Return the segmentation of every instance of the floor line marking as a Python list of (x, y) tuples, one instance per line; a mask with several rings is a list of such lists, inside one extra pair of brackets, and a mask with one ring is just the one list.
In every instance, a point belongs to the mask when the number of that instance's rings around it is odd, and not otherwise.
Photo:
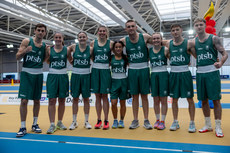
[[(170, 151), (179, 152), (183, 152), (183, 150), (173, 149), (157, 148), (143, 147), (127, 146), (115, 145), (99, 144), (87, 143), (71, 142), (57, 141), (47, 140), (43, 140), (29, 139), (13, 138), (0, 137), (0, 139), (12, 140), (21, 141), (26, 141), (43, 142), (54, 143), (58, 143), (62, 142), (60, 143), (73, 144), (77, 145), (94, 146), (99, 146), (106, 147), (123, 148), (136, 149), (149, 150), (153, 150)], [(200, 153), (213, 153), (215, 152), (211, 152), (197, 151), (193, 151), (191, 152)]]

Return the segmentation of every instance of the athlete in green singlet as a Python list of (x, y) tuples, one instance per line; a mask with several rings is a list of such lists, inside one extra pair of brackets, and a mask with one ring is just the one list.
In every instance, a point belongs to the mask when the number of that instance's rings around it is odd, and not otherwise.
[(71, 80), (71, 94), (73, 98), (72, 113), (73, 111), (73, 121), (69, 128), (70, 130), (74, 130), (78, 125), (77, 120), (78, 107), (79, 97), (81, 93), (83, 99), (84, 105), (85, 122), (84, 126), (87, 130), (92, 128), (89, 122), (88, 121), (90, 108), (89, 99), (90, 95), (91, 97), (90, 86), (90, 60), (92, 52), (92, 47), (90, 47), (87, 43), (88, 38), (86, 33), (84, 32), (79, 32), (77, 36), (78, 38), (79, 43), (75, 44), (72, 45), (68, 47), (73, 54), (73, 56), (69, 59), (71, 63), (73, 66)]
[[(223, 137), (224, 135), (221, 128), (221, 120), (222, 110), (220, 102), (221, 96), (221, 86), (219, 70), (227, 59), (228, 55), (221, 43), (220, 37), (209, 34), (205, 32), (205, 25), (206, 21), (201, 18), (197, 18), (194, 22), (194, 27), (196, 32), (198, 36), (193, 41), (193, 45), (195, 49), (197, 57), (197, 71), (196, 80), (198, 100), (202, 100), (202, 108), (205, 119), (205, 126), (198, 132), (203, 133), (208, 132), (213, 130), (211, 124), (210, 113), (210, 109), (208, 99), (213, 101), (214, 106), (215, 128), (215, 132), (217, 137)], [(222, 56), (220, 61), (217, 60), (218, 56), (218, 51)]]
[[(167, 60), (169, 52), (167, 47), (162, 46), (162, 37), (160, 33), (155, 33), (152, 35), (153, 41), (153, 45), (154, 46), (149, 49), (149, 57), (151, 66), (151, 81), (150, 79), (152, 98), (153, 96), (154, 102), (154, 109), (156, 117), (156, 121), (154, 124), (154, 128), (160, 130), (166, 129), (165, 128), (165, 120), (168, 108), (167, 100), (169, 93), (169, 74), (167, 70)], [(161, 113), (161, 121), (160, 118), (160, 111)], [(160, 109), (160, 105), (161, 103), (161, 107)]]
[(193, 89), (193, 85), (192, 76), (188, 66), (190, 63), (190, 57), (191, 53), (194, 56), (190, 49), (191, 49), (190, 45), (190, 41), (187, 40), (182, 37), (182, 30), (183, 32), (181, 25), (177, 24), (173, 24), (172, 26), (171, 24), (171, 35), (173, 36), (173, 40), (163, 41), (164, 45), (169, 48), (169, 53), (171, 69), (170, 73), (169, 82), (169, 86), (170, 96), (173, 100), (172, 104), (173, 116), (174, 120), (173, 123), (170, 128), (171, 131), (174, 131), (180, 128), (179, 125), (177, 118), (178, 120), (178, 99), (181, 98), (187, 98), (187, 99), (189, 106), (190, 123), (189, 125), (188, 132), (192, 133), (196, 132), (195, 124), (194, 120), (195, 114), (195, 105), (193, 99), (194, 94)]
[(135, 129), (139, 127), (138, 113), (139, 107), (139, 93), (141, 96), (144, 115), (144, 127), (147, 129), (151, 129), (153, 128), (148, 119), (149, 106), (147, 94), (148, 95), (150, 91), (150, 73), (148, 63), (148, 52), (147, 43), (152, 43), (152, 38), (150, 35), (146, 34), (138, 33), (137, 30), (137, 26), (134, 20), (128, 20), (125, 25), (126, 26), (126, 30), (128, 34), (128, 37), (122, 38), (121, 41), (125, 44), (126, 48), (126, 51), (128, 59), (129, 66), (128, 73), (128, 80), (130, 88), (130, 95), (131, 93), (133, 99), (132, 104), (133, 113), (134, 119), (131, 124), (129, 128), (131, 129)]
[[(128, 64), (127, 58), (123, 53), (123, 49), (124, 45), (122, 41), (115, 41), (113, 46), (113, 50), (114, 56), (112, 56), (111, 63), (112, 78), (111, 93), (111, 97), (112, 111), (114, 119), (114, 121), (112, 127), (113, 128), (124, 128), (124, 119), (126, 112), (126, 99), (128, 99), (129, 98), (128, 93), (128, 83), (126, 73), (127, 64)], [(117, 116), (118, 111), (117, 107), (118, 99), (119, 97), (120, 109), (120, 120), (118, 123)]]
[(34, 31), (35, 37), (31, 38), (25, 38), (22, 42), (18, 51), (16, 55), (16, 59), (19, 60), (23, 58), (23, 65), (20, 77), (20, 85), (18, 97), (21, 98), (20, 111), (21, 123), (21, 127), (19, 131), (16, 136), (17, 137), (22, 137), (27, 133), (26, 130), (26, 124), (27, 108), (28, 100), (33, 100), (34, 102), (33, 115), (33, 120), (32, 131), (36, 133), (40, 133), (42, 132), (37, 123), (39, 111), (40, 109), (40, 100), (42, 91), (43, 81), (43, 74), (42, 69), (45, 58), (46, 46), (44, 42), (42, 42), (43, 37), (46, 35), (46, 26), (42, 24), (37, 24)]
[[(64, 35), (58, 32), (54, 34), (54, 39), (55, 45), (49, 48), (47, 52), (47, 58), (46, 60), (49, 65), (49, 71), (46, 84), (47, 90), (47, 96), (49, 99), (48, 111), (49, 115), (50, 123), (51, 124), (49, 129), (47, 130), (47, 134), (52, 134), (57, 130), (55, 129), (65, 130), (67, 129), (62, 122), (63, 116), (64, 116), (65, 106), (65, 98), (69, 96), (69, 80), (67, 72), (67, 57), (70, 56), (70, 53), (64, 45)], [(55, 124), (56, 104), (57, 99), (58, 97), (58, 121), (56, 127)]]
[[(94, 125), (95, 129), (99, 129), (102, 127), (101, 114), (102, 109), (103, 107), (104, 117), (104, 123), (103, 128), (104, 130), (109, 129), (109, 122), (108, 120), (109, 108), (108, 93), (110, 93), (111, 83), (111, 72), (109, 66), (111, 55), (111, 50), (113, 43), (113, 41), (108, 40), (108, 36), (109, 32), (107, 28), (103, 26), (99, 26), (97, 34), (98, 34), (98, 39), (93, 40), (90, 45), (93, 49), (93, 55), (92, 60), (93, 58), (93, 63), (91, 75), (91, 90), (96, 96), (96, 104), (97, 120), (98, 120), (95, 126)], [(103, 103), (100, 102), (103, 101)]]

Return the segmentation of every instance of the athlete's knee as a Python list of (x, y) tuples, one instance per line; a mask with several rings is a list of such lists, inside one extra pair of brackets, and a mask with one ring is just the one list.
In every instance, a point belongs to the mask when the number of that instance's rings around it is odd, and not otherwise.
[(28, 104), (28, 100), (26, 99), (21, 99), (21, 104), (22, 106), (26, 106)]
[(111, 103), (113, 107), (116, 106), (117, 106), (117, 101), (113, 100), (111, 100)]
[(50, 97), (49, 102), (50, 107), (52, 105), (56, 105), (56, 98), (51, 98)]
[(220, 100), (213, 100), (214, 107), (215, 106), (221, 105), (220, 104)]
[(34, 105), (40, 105), (40, 100), (34, 100)]
[(95, 94), (97, 100), (100, 100), (102, 98), (102, 94)]
[(79, 98), (73, 98), (73, 103), (76, 104), (74, 103), (78, 104), (79, 100)]

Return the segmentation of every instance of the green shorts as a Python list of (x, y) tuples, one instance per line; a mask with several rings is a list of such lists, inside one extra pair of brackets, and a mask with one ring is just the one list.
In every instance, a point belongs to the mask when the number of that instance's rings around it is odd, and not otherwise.
[(27, 72), (23, 72), (22, 70), (20, 77), (20, 85), (19, 89), (18, 98), (33, 100), (40, 100), (41, 98), (43, 83), (43, 74), (31, 74)]
[(65, 98), (69, 96), (69, 79), (67, 74), (48, 74), (46, 85), (47, 89), (47, 97), (50, 98), (57, 98), (57, 97), (61, 98)]
[(71, 80), (71, 94), (73, 98), (79, 98), (80, 94), (82, 94), (82, 97), (85, 98), (89, 98), (91, 96), (90, 87), (90, 74), (78, 74), (72, 73)]
[(198, 100), (207, 100), (205, 99), (214, 100), (220, 100), (221, 98), (221, 86), (220, 75), (219, 71), (215, 71), (213, 72), (201, 73), (197, 73), (196, 76), (196, 80), (197, 92)]
[(100, 69), (92, 68), (91, 77), (91, 91), (94, 93), (106, 94), (110, 93), (111, 83), (111, 74), (110, 69)]
[(192, 98), (194, 95), (193, 87), (193, 83), (192, 76), (190, 71), (186, 71), (188, 72), (171, 72), (169, 76), (169, 85), (170, 97), (175, 98)]
[(152, 97), (158, 97), (156, 96), (163, 97), (167, 97), (169, 94), (169, 74), (166, 70), (166, 72), (152, 72), (151, 75), (151, 91)]
[(125, 100), (129, 98), (128, 89), (128, 82), (127, 78), (123, 78), (125, 79), (112, 79), (112, 83), (111, 92), (110, 97), (111, 95), (111, 99), (117, 99), (119, 98), (121, 100)]
[(143, 69), (129, 69), (128, 72), (128, 80), (130, 92), (131, 95), (144, 94), (149, 94), (150, 90), (150, 73), (149, 68), (145, 68)]

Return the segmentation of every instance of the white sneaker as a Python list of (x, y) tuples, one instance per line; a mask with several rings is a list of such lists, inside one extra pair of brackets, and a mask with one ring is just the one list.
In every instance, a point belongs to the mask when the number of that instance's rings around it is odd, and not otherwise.
[(195, 133), (196, 131), (195, 123), (194, 122), (190, 122), (188, 132), (191, 133)]
[(216, 135), (216, 137), (221, 137), (219, 138), (224, 137), (224, 135), (221, 128), (220, 127), (216, 127), (215, 129)]
[(202, 129), (199, 130), (199, 133), (204, 133), (213, 131), (212, 127), (210, 126), (205, 125)]
[(72, 123), (69, 128), (69, 130), (73, 130), (78, 127), (78, 123), (76, 122), (72, 122)]
[(173, 121), (173, 122), (170, 128), (170, 131), (175, 131), (180, 128), (178, 121)]
[(91, 129), (92, 127), (89, 122), (85, 122), (85, 126), (83, 126), (87, 129)]

